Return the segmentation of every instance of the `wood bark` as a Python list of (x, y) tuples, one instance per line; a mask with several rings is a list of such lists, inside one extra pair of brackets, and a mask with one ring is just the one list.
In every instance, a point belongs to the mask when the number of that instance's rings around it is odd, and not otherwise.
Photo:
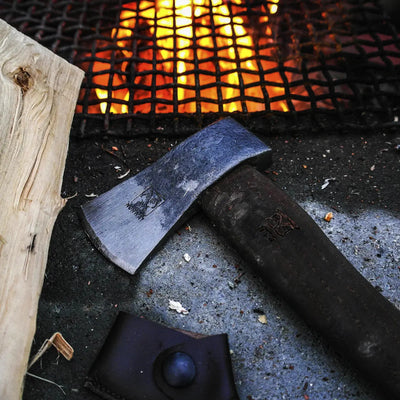
[(83, 77), (83, 72), (0, 20), (0, 398), (4, 400), (16, 400), (22, 397), (23, 383), (36, 324), (38, 302), (43, 282), (51, 233), (55, 220), (66, 201), (60, 197), (60, 192), (69, 140), (69, 134), (79, 90)]

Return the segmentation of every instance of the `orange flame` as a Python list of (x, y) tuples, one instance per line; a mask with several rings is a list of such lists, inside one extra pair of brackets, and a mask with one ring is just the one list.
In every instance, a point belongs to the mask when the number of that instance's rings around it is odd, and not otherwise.
[[(259, 57), (256, 62), (253, 37), (246, 31), (243, 16), (233, 15), (228, 6), (223, 0), (158, 0), (154, 1), (142, 0), (127, 4), (120, 15), (120, 26), (112, 30), (111, 36), (120, 50), (120, 57), (114, 61), (118, 71), (110, 71), (110, 63), (111, 51), (104, 51), (96, 55), (105, 61), (95, 61), (93, 65), (94, 83), (102, 88), (95, 88), (98, 99), (112, 99), (112, 101), (100, 102), (101, 113), (109, 112), (118, 114), (131, 112), (135, 113), (204, 112), (262, 111), (266, 109), (263, 90), (267, 90), (269, 97), (281, 96), (285, 93), (279, 72), (274, 72), (267, 75), (260, 71), (271, 70), (278, 64), (271, 61), (271, 50), (264, 46), (260, 51), (265, 57)], [(268, 16), (264, 15), (259, 21), (266, 26), (265, 37), (270, 38), (272, 33), (268, 23)], [(271, 102), (271, 109), (287, 111), (286, 102)], [(268, 2), (269, 14), (275, 14), (278, 9), (278, 0)], [(260, 78), (269, 82), (276, 82), (276, 86), (261, 87)], [(240, 4), (240, 0), (234, 0), (231, 4)], [(173, 98), (178, 100), (174, 108)], [(132, 92), (135, 104), (131, 102)], [(129, 90), (131, 84), (134, 90)]]

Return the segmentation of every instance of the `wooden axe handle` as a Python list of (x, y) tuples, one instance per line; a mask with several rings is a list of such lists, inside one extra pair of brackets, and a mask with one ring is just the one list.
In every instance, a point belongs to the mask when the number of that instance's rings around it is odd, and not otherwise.
[(240, 166), (202, 194), (200, 203), (205, 213), (266, 282), (279, 293), (306, 321), (326, 338), (333, 348), (354, 364), (368, 379), (377, 383), (392, 398), (400, 399), (400, 312), (371, 285), (344, 257), (303, 209), (278, 188), (263, 174), (248, 166)]

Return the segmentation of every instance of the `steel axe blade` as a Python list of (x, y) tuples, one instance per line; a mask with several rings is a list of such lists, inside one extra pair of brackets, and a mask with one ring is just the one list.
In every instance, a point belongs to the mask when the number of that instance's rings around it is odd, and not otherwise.
[(190, 215), (195, 201), (203, 191), (236, 166), (246, 160), (265, 167), (271, 162), (271, 149), (234, 120), (229, 118), (219, 121), (198, 132), (174, 148), (163, 157), (146, 169), (93, 200), (82, 207), (85, 230), (97, 248), (114, 263), (129, 273), (133, 274), (175, 227)]

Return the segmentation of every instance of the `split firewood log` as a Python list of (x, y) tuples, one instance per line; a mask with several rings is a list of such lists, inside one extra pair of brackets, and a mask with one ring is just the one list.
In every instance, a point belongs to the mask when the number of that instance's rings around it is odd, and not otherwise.
[(0, 20), (0, 398), (4, 400), (19, 400), (22, 396), (23, 384), (32, 342), (35, 331), (38, 302), (43, 282), (51, 233), (56, 218), (66, 201), (60, 197), (60, 192), (69, 140), (69, 134), (80, 87), (83, 77), (83, 72)]

